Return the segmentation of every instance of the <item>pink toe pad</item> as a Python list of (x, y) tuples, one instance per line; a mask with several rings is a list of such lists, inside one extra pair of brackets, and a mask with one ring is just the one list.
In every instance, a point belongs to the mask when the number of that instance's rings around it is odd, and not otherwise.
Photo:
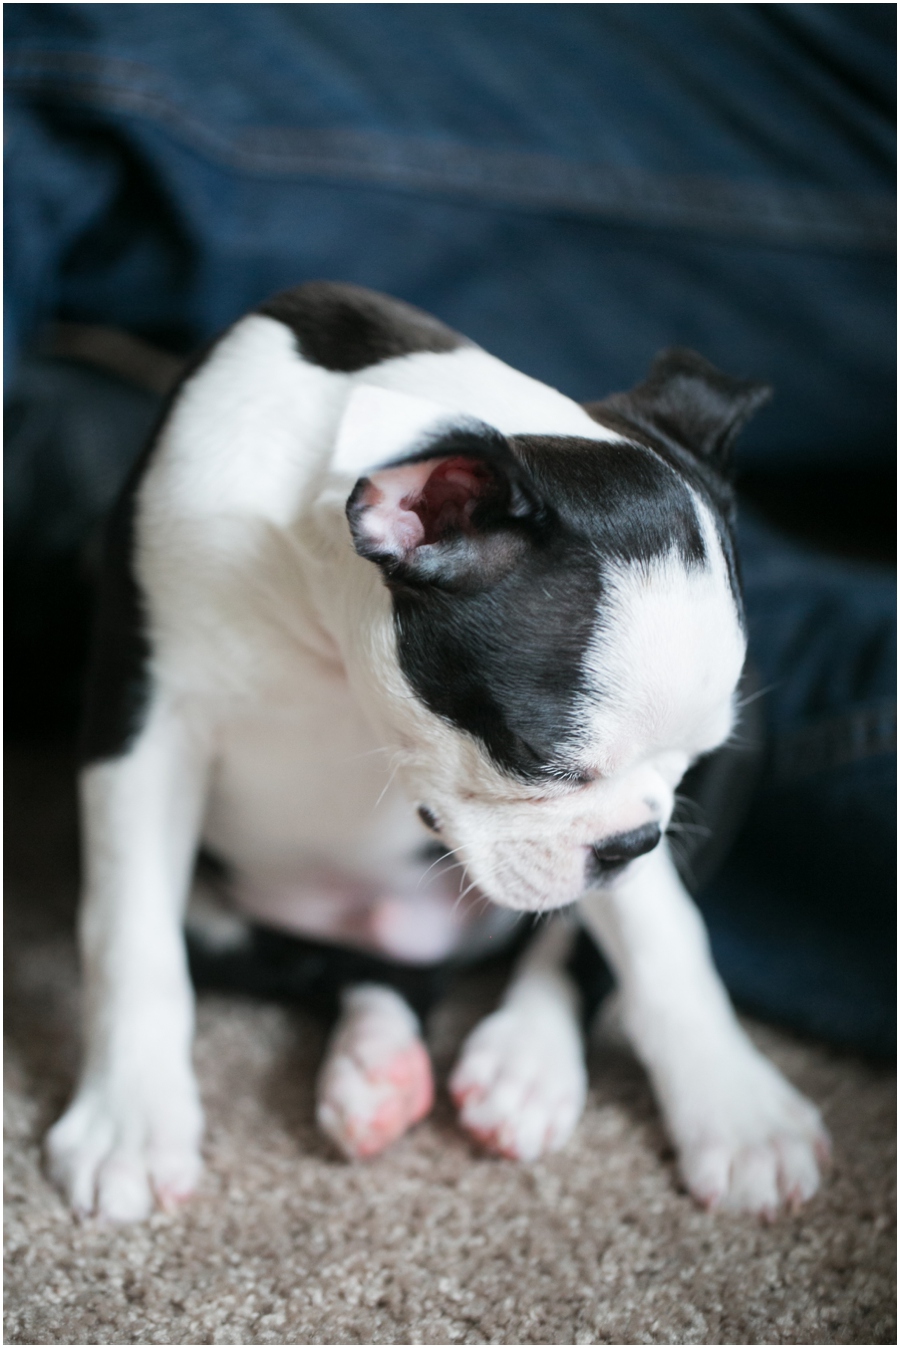
[(380, 1088), (381, 1099), (369, 1117), (357, 1116), (346, 1121), (345, 1144), (348, 1151), (358, 1158), (367, 1158), (381, 1153), (430, 1111), (434, 1098), (434, 1088), (430, 1060), (423, 1044), (417, 1040), (402, 1049), (390, 1059), (367, 1072), (368, 1081)]

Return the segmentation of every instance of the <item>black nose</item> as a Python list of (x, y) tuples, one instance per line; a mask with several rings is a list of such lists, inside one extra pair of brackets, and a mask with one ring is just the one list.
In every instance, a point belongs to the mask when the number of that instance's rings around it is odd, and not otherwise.
[(632, 860), (653, 850), (658, 844), (661, 838), (661, 830), (657, 824), (651, 823), (596, 844), (591, 849), (591, 856), (588, 866), (589, 878), (594, 880), (608, 877), (616, 873)]

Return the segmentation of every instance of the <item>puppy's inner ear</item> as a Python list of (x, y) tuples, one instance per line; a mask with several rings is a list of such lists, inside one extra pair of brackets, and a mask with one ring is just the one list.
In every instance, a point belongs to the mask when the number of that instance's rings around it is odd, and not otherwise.
[(346, 506), (354, 544), (360, 555), (380, 565), (387, 577), (413, 584), (431, 583), (450, 588), (475, 588), (497, 579), (520, 555), (525, 539), (515, 526), (531, 514), (531, 504), (501, 466), (459, 453), (443, 457), (425, 458), (380, 469), (359, 480)]
[(376, 553), (406, 558), (419, 546), (437, 543), (456, 533), (474, 533), (473, 516), (479, 504), (494, 501), (501, 495), (500, 486), (494, 473), (477, 460), (456, 456), (406, 465), (373, 473), (359, 498), (364, 508), (361, 518), (361, 533)]

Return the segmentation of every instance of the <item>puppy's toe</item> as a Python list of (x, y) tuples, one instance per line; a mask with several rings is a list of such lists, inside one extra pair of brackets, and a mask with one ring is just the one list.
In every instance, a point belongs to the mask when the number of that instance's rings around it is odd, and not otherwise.
[(191, 1197), (196, 1189), (202, 1169), (202, 1161), (197, 1148), (181, 1146), (168, 1138), (151, 1147), (148, 1159), (152, 1189), (157, 1205), (164, 1211), (171, 1212)]
[(780, 1137), (776, 1143), (778, 1166), (778, 1183), (780, 1196), (789, 1210), (795, 1211), (816, 1192), (820, 1181), (820, 1167), (826, 1170), (830, 1157), (830, 1143), (825, 1133), (818, 1133), (812, 1148), (807, 1140), (793, 1137)]
[(774, 1220), (780, 1204), (777, 1180), (777, 1158), (775, 1148), (769, 1145), (759, 1145), (744, 1148), (737, 1152), (732, 1159), (729, 1188), (724, 1201), (725, 1206), (736, 1211), (752, 1212), (769, 1221)]
[(829, 1140), (817, 1111), (771, 1065), (755, 1055), (748, 1055), (729, 1073), (711, 1073), (692, 1098), (693, 1136), (683, 1135), (679, 1156), (681, 1172), (691, 1194), (703, 1207), (755, 1214), (765, 1220), (773, 1220), (784, 1207), (793, 1212), (814, 1195), (830, 1153)]
[(98, 1170), (96, 1181), (96, 1213), (108, 1221), (125, 1223), (143, 1220), (150, 1215), (153, 1205), (153, 1198), (147, 1168), (141, 1155), (120, 1150), (107, 1157)]
[(583, 1108), (586, 1091), (586, 1076), (579, 1032), (570, 1015), (547, 1006), (544, 1015), (530, 1013), (532, 1009), (510, 1005), (493, 1014), (477, 1027), (464, 1047), (449, 1086), (463, 1127), (485, 1150), (514, 1159), (530, 1161), (564, 1146), (573, 1132)]
[(317, 1118), (319, 1125), (349, 1160), (367, 1158), (382, 1152), (429, 1112), (435, 1095), (429, 1055), (419, 1035), (416, 1018), (398, 995), (382, 987), (355, 988), (346, 1000), (344, 1013), (330, 1044), (317, 1083)]
[(718, 1209), (729, 1189), (732, 1151), (725, 1143), (710, 1143), (685, 1148), (680, 1155), (680, 1168), (686, 1187), (700, 1206), (709, 1210)]
[(162, 1208), (170, 1208), (193, 1193), (202, 1167), (199, 1149), (202, 1115), (191, 1084), (181, 1092), (170, 1089), (154, 1093), (151, 1107), (135, 1093), (117, 1089), (109, 1082), (100, 1081), (82, 1092), (46, 1138), (46, 1153), (49, 1175), (66, 1196), (76, 1213), (83, 1217), (95, 1216), (113, 1222), (130, 1222), (145, 1219), (153, 1209), (155, 1199)]
[(50, 1178), (66, 1197), (78, 1216), (86, 1216), (94, 1212), (97, 1171), (104, 1157), (109, 1151), (112, 1139), (112, 1129), (110, 1120), (90, 1119), (85, 1100), (76, 1101), (50, 1130), (45, 1140), (45, 1153), (47, 1168)]

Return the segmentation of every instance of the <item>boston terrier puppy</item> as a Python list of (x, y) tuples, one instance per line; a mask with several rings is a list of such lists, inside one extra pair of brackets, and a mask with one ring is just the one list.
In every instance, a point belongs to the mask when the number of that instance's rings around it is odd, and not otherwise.
[[(185, 911), (199, 849), (212, 853), (229, 900), (222, 941), (242, 942), (241, 914), (260, 930), (330, 942), (413, 969), (498, 947), (522, 913), (542, 915), (500, 1008), (475, 1028), (450, 1079), (462, 1126), (490, 1151), (527, 1160), (564, 1145), (580, 1118), (586, 1085), (578, 992), (566, 961), (579, 922), (600, 946), (614, 972), (619, 1022), (651, 1078), (688, 1190), (702, 1204), (771, 1215), (814, 1194), (829, 1147), (818, 1113), (755, 1048), (739, 1025), (712, 964), (703, 924), (677, 873), (667, 839), (682, 775), (733, 736), (746, 639), (724, 466), (733, 438), (768, 390), (724, 375), (689, 350), (664, 352), (637, 388), (586, 408), (508, 366), (423, 312), (354, 286), (313, 282), (277, 296), (230, 328), (184, 378), (111, 518), (90, 678), (80, 787), (85, 871), (80, 936), (85, 982), (85, 1059), (75, 1098), (47, 1138), (51, 1171), (77, 1211), (131, 1221), (189, 1196), (201, 1170), (202, 1112), (191, 1060), (193, 992), (185, 950)], [(318, 1086), (318, 1122), (349, 1158), (376, 1154), (428, 1112), (434, 1091), (419, 1020), (404, 995), (351, 963)]]

